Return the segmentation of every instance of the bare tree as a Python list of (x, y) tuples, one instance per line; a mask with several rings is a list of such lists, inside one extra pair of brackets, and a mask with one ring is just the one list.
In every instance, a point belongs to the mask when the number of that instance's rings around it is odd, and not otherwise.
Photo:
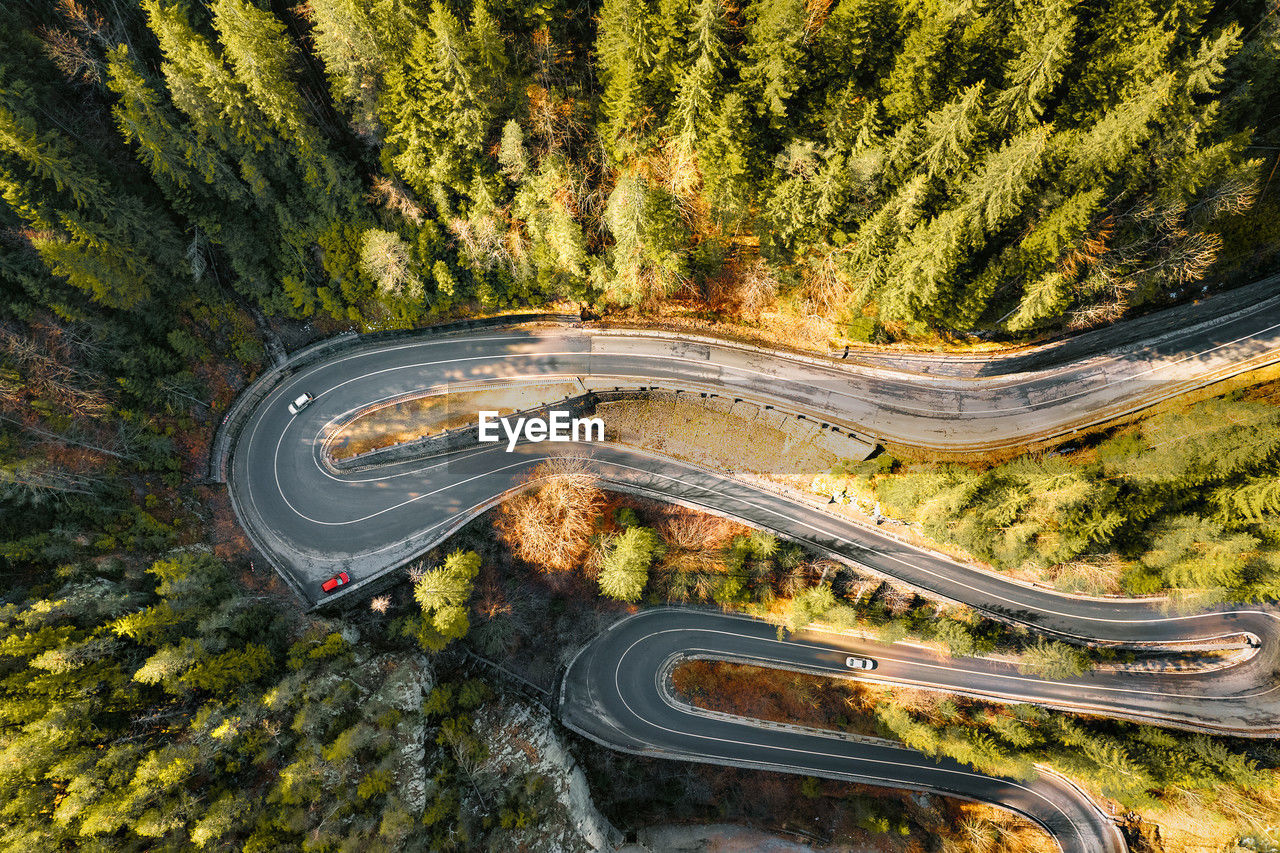
[(398, 214), (413, 225), (421, 225), (425, 215), (423, 210), (411, 196), (408, 190), (398, 180), (379, 176), (373, 179), (372, 187), (368, 196), (370, 201)]
[(582, 458), (566, 456), (544, 462), (532, 471), (527, 481), (533, 488), (503, 504), (497, 527), (505, 540), (520, 559), (547, 572), (563, 571), (579, 565), (587, 550), (595, 519), (604, 503), (604, 495)]

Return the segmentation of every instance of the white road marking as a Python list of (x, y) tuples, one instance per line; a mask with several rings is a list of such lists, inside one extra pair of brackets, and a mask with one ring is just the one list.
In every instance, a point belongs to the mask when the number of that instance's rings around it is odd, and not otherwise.
[[(643, 637), (630, 645), (619, 657), (615, 665), (614, 686), (617, 698), (636, 719), (654, 728), (671, 734), (735, 746), (758, 748), (767, 750), (902, 768), (909, 768), (919, 772), (944, 774), (988, 782), (995, 781), (1023, 791), (1041, 800), (1065, 819), (1076, 835), (1082, 839), (1086, 837), (1070, 814), (1038, 791), (1013, 781), (972, 772), (938, 767), (930, 767), (921, 763), (897, 762), (789, 747), (757, 741), (746, 741), (699, 734), (669, 728), (646, 718), (637, 712), (626, 699), (620, 683), (620, 673), (623, 663), (636, 645), (644, 641)], [(789, 765), (794, 769), (813, 769), (807, 765)], [(1056, 835), (1050, 834), (1061, 851), (1062, 846)]]
[[(1161, 361), (1141, 371), (1114, 378), (1107, 377), (1106, 372), (1096, 370), (1100, 364), (1119, 361), (1119, 356), (1092, 362), (1088, 369), (1095, 375), (1083, 377), (1078, 381), (1091, 383), (1087, 387), (1032, 403), (1012, 403), (1001, 408), (968, 410), (962, 413), (966, 415), (1008, 415), (1021, 411), (1045, 408), (1143, 378), (1236, 345), (1243, 341), (1256, 338), (1280, 328), (1279, 322), (1255, 334), (1217, 345), (1177, 359)], [(278, 438), (273, 453), (273, 473), (278, 494), (293, 513), (311, 523), (328, 526), (340, 526), (365, 522), (449, 489), (503, 473), (512, 469), (536, 464), (548, 457), (542, 456), (528, 457), (440, 487), (361, 517), (339, 521), (324, 521), (305, 515), (290, 502), (280, 481), (279, 456), (289, 426), (296, 422), (290, 419)], [(398, 366), (367, 372), (339, 383), (316, 394), (317, 399), (350, 384), (384, 374), (449, 364), (476, 362), (508, 363), (516, 359), (546, 359), (569, 356), (585, 358), (589, 363), (594, 357), (610, 357), (610, 353), (594, 353), (590, 346), (594, 342), (589, 336), (583, 335), (589, 344), (586, 350), (516, 353), (501, 353), (479, 356), (467, 356)], [(865, 545), (822, 527), (784, 515), (778, 511), (746, 498), (729, 495), (712, 487), (690, 482), (649, 470), (614, 462), (602, 462), (597, 459), (597, 463), (692, 487), (710, 495), (780, 518), (784, 523), (779, 529), (785, 532), (798, 525), (824, 537), (833, 538), (843, 546), (866, 549)], [(629, 357), (661, 363), (694, 364), (703, 367), (712, 366), (721, 371), (722, 377), (737, 375), (763, 377), (773, 382), (785, 381), (773, 373), (738, 365), (721, 364), (703, 359), (690, 359), (668, 354), (638, 354), (630, 356), (617, 354), (613, 357)], [(669, 729), (643, 718), (632, 709), (622, 694), (618, 673), (626, 652), (615, 665), (615, 689), (629, 712), (648, 725), (676, 734), (725, 743), (848, 760), (848, 756), (698, 735)], [(1168, 617), (1152, 617), (1143, 619), (1123, 619), (1083, 616), (1035, 607), (1042, 613), (1071, 619), (1123, 624), (1143, 624), (1184, 621), (1209, 617), (1222, 618), (1222, 612)], [(456, 341), (428, 341), (358, 353), (323, 363), (295, 378), (288, 386), (294, 388), (305, 379), (332, 368), (334, 364), (372, 355), (380, 355), (396, 350), (456, 343)], [(1036, 683), (1042, 680), (1028, 677), (998, 674), (957, 667), (949, 667), (885, 657), (886, 661), (920, 668), (946, 671), (962, 675), (977, 675), (1014, 682)], [(475, 456), (479, 452), (465, 452), (441, 462), (383, 477), (356, 479), (334, 477), (317, 464), (323, 474), (331, 480), (353, 483), (377, 482), (439, 470), (454, 461)], [(884, 558), (936, 579), (948, 581), (963, 589), (979, 594), (982, 598), (990, 598), (992, 594), (946, 577), (919, 564), (907, 561), (892, 553), (883, 553)], [(1038, 374), (1031, 374), (1002, 383), (994, 379), (975, 380), (1006, 392), (1041, 381), (1052, 372), (1045, 371)], [(1165, 693), (1088, 685), (1088, 689), (1112, 693), (1177, 698), (1188, 698), (1187, 694)], [(1065, 818), (1078, 834), (1079, 830), (1070, 815), (1038, 792), (1012, 782), (1005, 782), (1044, 801)], [(857, 371), (838, 371), (838, 367), (823, 368), (779, 356), (778, 358), (817, 372), (845, 372), (844, 381), (852, 381), (857, 378)], [(546, 340), (552, 336), (527, 337), (520, 336), (469, 339), (469, 343), (513, 341)], [(877, 399), (832, 388), (836, 397), (873, 405), (878, 403)], [(917, 413), (936, 413), (937, 406), (915, 406), (894, 401), (893, 408)], [(463, 510), (415, 535), (431, 532), (465, 515), (470, 510)], [(251, 430), (247, 447), (252, 448), (264, 419), (260, 411)], [(505, 381), (532, 380), (533, 375), (543, 380), (565, 374), (543, 373), (517, 377), (504, 377)], [(1280, 689), (1279, 685), (1269, 690), (1238, 697), (1212, 697), (1216, 699), (1237, 700), (1267, 695)], [(919, 767), (915, 765), (869, 759), (852, 759), (863, 762), (900, 767)], [(945, 383), (933, 382), (929, 387), (941, 394), (950, 392), (961, 393), (961, 388), (945, 388)], [(988, 778), (978, 774), (932, 768), (923, 768), (971, 778)], [(1277, 618), (1276, 614), (1258, 610), (1240, 610), (1233, 613), (1267, 616), (1272, 619)], [(896, 542), (935, 560), (939, 558), (907, 543)], [(997, 595), (996, 599), (1005, 604), (1021, 607), (1029, 606)], [(267, 397), (279, 399), (286, 390), (284, 385)], [(810, 644), (799, 643), (804, 646), (825, 652), (834, 650)], [(797, 503), (791, 503), (791, 511), (811, 509)], [(764, 495), (753, 487), (743, 484), (749, 494)], [(252, 485), (247, 484), (249, 502), (253, 510)], [(1069, 374), (1070, 367), (1054, 370), (1061, 375)], [(848, 672), (830, 666), (831, 671), (847, 676)], [(732, 632), (709, 631), (734, 636), (746, 637)], [(773, 500), (786, 504), (786, 498), (771, 496)], [(1096, 375), (1101, 375), (1103, 382), (1092, 382)], [(974, 570), (955, 564), (962, 572)], [(732, 347), (719, 347), (723, 350), (742, 351)], [(804, 765), (782, 765), (802, 769)], [(891, 785), (895, 780), (883, 779)], [(830, 524), (836, 524), (836, 519), (830, 519)], [(260, 406), (268, 405), (266, 400)], [(395, 547), (394, 543), (386, 548)]]

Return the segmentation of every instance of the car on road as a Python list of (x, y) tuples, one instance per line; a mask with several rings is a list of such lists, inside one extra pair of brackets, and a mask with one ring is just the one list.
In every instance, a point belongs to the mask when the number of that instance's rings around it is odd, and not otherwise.
[(347, 584), (350, 580), (349, 576), (345, 571), (340, 573), (329, 579), (322, 584), (322, 590), (326, 593), (331, 592), (341, 586)]
[(852, 656), (848, 656), (845, 660), (846, 666), (853, 669), (867, 670), (871, 670), (875, 669), (877, 665), (876, 661), (872, 659)]
[(288, 407), (290, 413), (296, 415), (309, 404), (314, 400), (314, 396), (308, 393), (303, 393), (290, 403)]

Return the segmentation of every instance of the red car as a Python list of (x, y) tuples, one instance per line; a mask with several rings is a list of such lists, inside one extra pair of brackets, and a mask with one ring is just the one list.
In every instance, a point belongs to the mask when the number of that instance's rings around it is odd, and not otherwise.
[(322, 583), (322, 590), (327, 593), (332, 591), (341, 586), (349, 583), (349, 576), (346, 572), (342, 572), (337, 575)]

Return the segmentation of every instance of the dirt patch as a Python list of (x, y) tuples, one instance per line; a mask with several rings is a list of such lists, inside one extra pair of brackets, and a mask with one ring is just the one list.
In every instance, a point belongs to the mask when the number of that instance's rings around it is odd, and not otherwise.
[[(808, 479), (831, 468), (840, 458), (817, 423), (803, 421), (747, 403), (736, 404), (679, 396), (607, 403), (599, 406), (596, 414), (604, 420), (610, 438), (624, 444), (640, 447), (722, 470), (754, 473), (771, 477)], [(846, 452), (853, 454), (858, 449), (851, 445)]]
[(774, 722), (795, 724), (873, 737), (885, 737), (886, 733), (876, 724), (873, 711), (878, 699), (878, 692), (859, 683), (720, 661), (694, 660), (679, 664), (672, 674), (672, 682), (677, 696), (695, 707)]

